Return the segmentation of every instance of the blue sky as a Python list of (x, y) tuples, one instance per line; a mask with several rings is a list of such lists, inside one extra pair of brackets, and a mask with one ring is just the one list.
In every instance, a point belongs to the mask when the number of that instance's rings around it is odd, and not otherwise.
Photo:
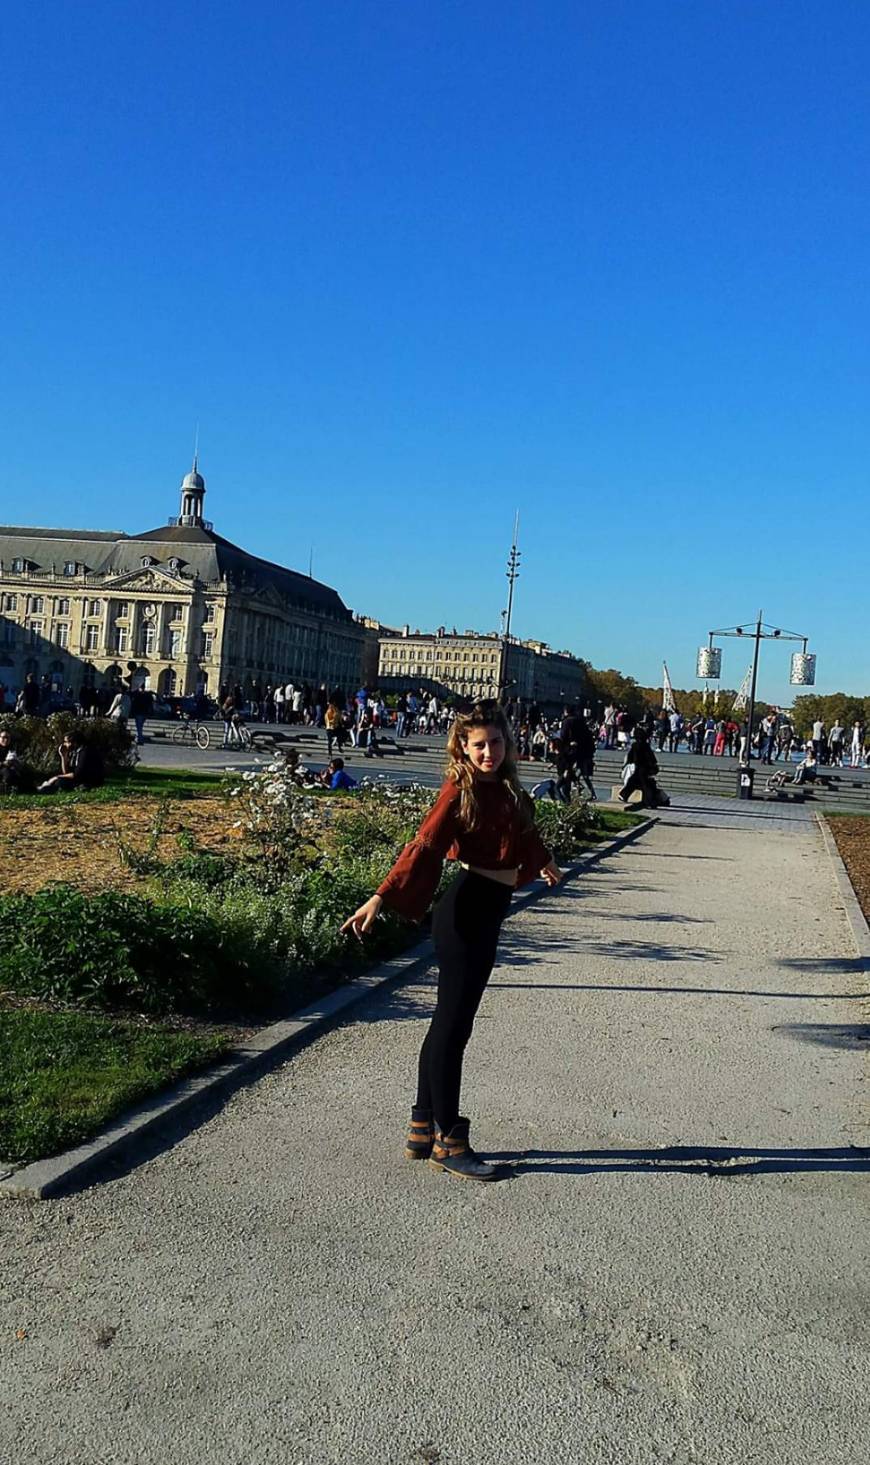
[[(496, 627), (507, 596), (504, 572), (515, 508), (520, 507), (522, 561), (513, 628), (653, 683), (666, 657), (675, 685), (694, 684), (694, 652), (711, 627), (764, 618), (809, 634), (822, 690), (870, 691), (866, 603), (870, 445), (870, 312), (868, 298), (870, 8), (862, 1), (621, 0), (359, 0), (39, 3), (4, 9), (0, 381), (0, 516), (7, 522), (145, 530), (174, 512), (198, 421), (209, 514), (219, 531), (253, 551), (305, 570), (313, 543), (315, 572), (356, 608), (394, 624)], [(760, 694), (787, 701), (787, 648), (765, 650)], [(739, 683), (746, 655), (726, 641), (724, 683)]]

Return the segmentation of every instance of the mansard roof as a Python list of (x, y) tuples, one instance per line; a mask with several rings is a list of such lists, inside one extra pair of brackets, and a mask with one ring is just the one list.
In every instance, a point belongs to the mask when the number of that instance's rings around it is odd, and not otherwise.
[(204, 526), (168, 524), (134, 536), (119, 532), (0, 526), (0, 558), (7, 570), (12, 559), (19, 556), (45, 571), (71, 560), (85, 565), (92, 574), (110, 576), (127, 574), (140, 568), (143, 555), (149, 554), (158, 566), (172, 558), (180, 560), (184, 574), (215, 585), (226, 579), (234, 588), (252, 591), (272, 587), (297, 606), (348, 620), (353, 616), (335, 590), (310, 577), (251, 554)]

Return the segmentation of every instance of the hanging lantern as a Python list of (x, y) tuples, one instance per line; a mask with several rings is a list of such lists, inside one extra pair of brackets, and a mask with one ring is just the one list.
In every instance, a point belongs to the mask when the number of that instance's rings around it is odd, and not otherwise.
[(721, 677), (721, 663), (722, 653), (720, 648), (712, 647), (702, 647), (698, 649), (697, 664), (697, 678), (705, 680), (709, 679), (716, 680)]
[(815, 676), (816, 658), (815, 654), (802, 652), (792, 654), (790, 681), (791, 685), (806, 686), (811, 686), (815, 684)]

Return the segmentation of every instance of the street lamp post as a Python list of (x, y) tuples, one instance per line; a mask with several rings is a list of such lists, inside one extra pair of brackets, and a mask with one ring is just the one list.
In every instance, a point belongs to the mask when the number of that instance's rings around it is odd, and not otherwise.
[(763, 639), (801, 641), (803, 651), (792, 656), (790, 681), (792, 685), (813, 685), (815, 680), (815, 656), (807, 653), (807, 637), (799, 633), (792, 633), (763, 623), (763, 612), (759, 611), (756, 623), (709, 631), (708, 646), (700, 648), (698, 654), (697, 673), (699, 677), (718, 679), (721, 673), (721, 651), (713, 645), (713, 637), (753, 638), (754, 647), (747, 717), (747, 736), (745, 758), (747, 764), (752, 761), (752, 736), (757, 686), (760, 644)]
[(502, 660), (500, 680), (500, 690), (502, 698), (508, 684), (507, 671), (508, 651), (510, 639), (514, 587), (520, 573), (519, 567), (521, 553), (518, 549), (518, 533), (519, 511), (516, 511), (513, 539), (507, 565), (506, 576), (509, 582), (509, 594), (507, 608), (502, 613), (503, 622), (502, 643)]

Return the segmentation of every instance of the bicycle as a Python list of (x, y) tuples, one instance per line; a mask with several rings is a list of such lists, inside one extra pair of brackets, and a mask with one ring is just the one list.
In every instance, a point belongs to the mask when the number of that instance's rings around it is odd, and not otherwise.
[(230, 730), (229, 741), (224, 743), (224, 748), (228, 749), (235, 743), (249, 750), (252, 746), (252, 736), (246, 724), (240, 714), (234, 713), (230, 721)]
[(202, 750), (208, 749), (211, 737), (208, 727), (192, 718), (187, 717), (172, 729), (172, 741), (177, 744), (194, 743)]

